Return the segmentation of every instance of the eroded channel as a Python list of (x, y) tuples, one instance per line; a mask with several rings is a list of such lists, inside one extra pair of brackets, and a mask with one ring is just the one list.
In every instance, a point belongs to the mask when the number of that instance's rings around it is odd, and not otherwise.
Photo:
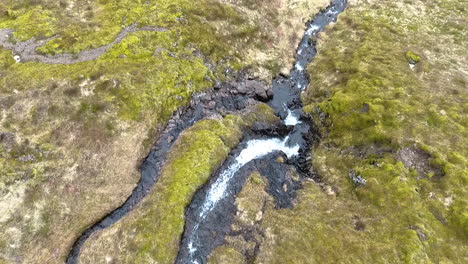
[[(245, 181), (249, 171), (254, 170), (256, 163), (260, 160), (270, 165), (266, 166), (274, 166), (276, 153), (282, 153), (287, 159), (285, 166), (294, 166), (299, 173), (305, 177), (310, 166), (307, 162), (310, 151), (311, 138), (315, 137), (311, 122), (302, 115), (302, 105), (300, 99), (301, 92), (307, 87), (309, 82), (306, 67), (316, 55), (315, 36), (331, 22), (336, 20), (338, 16), (346, 8), (346, 0), (333, 0), (331, 5), (320, 13), (311, 21), (307, 23), (307, 28), (296, 52), (296, 62), (288, 77), (279, 76), (272, 82), (273, 99), (268, 103), (282, 119), (288, 128), (279, 132), (280, 136), (274, 135), (267, 135), (249, 136), (231, 153), (230, 157), (218, 171), (213, 175), (212, 179), (195, 194), (191, 204), (186, 210), (186, 223), (176, 263), (192, 263), (197, 264), (206, 263), (208, 256), (215, 247), (223, 244), (223, 238), (228, 232), (236, 209), (234, 203), (235, 197), (240, 191)], [(286, 197), (291, 199), (295, 196), (294, 188), (287, 188), (292, 191), (292, 195), (282, 194), (286, 191), (279, 187), (268, 192), (275, 198), (277, 207), (287, 207), (289, 202), (279, 202)], [(275, 182), (276, 173), (272, 175), (266, 175), (271, 185)]]
[[(338, 15), (345, 9), (346, 0), (333, 0), (331, 5), (306, 24), (307, 28), (296, 52), (296, 61), (289, 77), (280, 76), (273, 80), (272, 86), (268, 87), (256, 80), (249, 80), (241, 72), (237, 78), (237, 82), (221, 85), (208, 92), (195, 95), (188, 106), (175, 113), (145, 160), (140, 167), (141, 178), (132, 193), (122, 205), (85, 230), (74, 243), (67, 258), (67, 264), (78, 263), (81, 248), (91, 235), (114, 224), (134, 208), (144, 198), (159, 179), (161, 169), (165, 162), (169, 151), (181, 132), (199, 120), (222, 113), (239, 111), (258, 101), (266, 101), (283, 121), (283, 125), (275, 128), (254, 128), (247, 131), (242, 142), (234, 149), (221, 168), (213, 175), (209, 182), (197, 191), (186, 211), (186, 222), (176, 263), (206, 263), (207, 257), (214, 248), (222, 244), (224, 236), (228, 232), (233, 215), (236, 209), (234, 203), (235, 195), (240, 192), (250, 172), (256, 170), (267, 176), (269, 183), (268, 191), (275, 199), (276, 206), (280, 208), (293, 206), (291, 202), (301, 183), (285, 179), (286, 172), (293, 166), (303, 177), (310, 177), (310, 165), (308, 161), (310, 146), (317, 137), (310, 120), (302, 115), (302, 105), (300, 101), (300, 94), (308, 85), (308, 76), (305, 69), (314, 57), (316, 53), (314, 38), (329, 23), (336, 20)], [(273, 161), (281, 154), (287, 162), (282, 165)], [(246, 92), (240, 92), (239, 86), (256, 87)], [(286, 182), (288, 186), (288, 192), (282, 189)], [(212, 236), (214, 230), (217, 235)]]

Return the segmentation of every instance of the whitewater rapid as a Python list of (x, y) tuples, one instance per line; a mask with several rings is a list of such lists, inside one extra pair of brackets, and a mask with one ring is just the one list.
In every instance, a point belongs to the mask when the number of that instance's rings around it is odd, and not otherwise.
[[(275, 151), (281, 151), (289, 158), (293, 157), (299, 154), (300, 146), (297, 144), (293, 146), (288, 146), (289, 137), (285, 137), (284, 139), (275, 138), (265, 139), (256, 139), (248, 141), (246, 146), (235, 159), (234, 163), (221, 173), (218, 179), (210, 187), (206, 195), (198, 216), (200, 222), (204, 220), (207, 215), (216, 207), (217, 203), (230, 194), (228, 189), (229, 183), (240, 169), (248, 163), (253, 160), (261, 158)], [(190, 258), (192, 258), (197, 249), (194, 245), (198, 239), (197, 237), (193, 237), (189, 243), (188, 246)], [(196, 234), (199, 224), (198, 224), (193, 227), (192, 234)], [(199, 264), (197, 260), (192, 259), (190, 263)]]
[(206, 216), (227, 193), (226, 191), (230, 180), (232, 179), (236, 172), (249, 162), (255, 159), (261, 158), (270, 153), (277, 151), (281, 151), (289, 158), (298, 155), (300, 147), (298, 144), (291, 147), (287, 145), (289, 137), (286, 137), (282, 140), (278, 138), (264, 139), (255, 139), (247, 142), (247, 147), (242, 150), (235, 160), (235, 162), (219, 175), (220, 176), (208, 191), (199, 216), (202, 221)]
[(225, 199), (233, 199), (238, 190), (232, 187), (239, 180), (237, 176), (240, 170), (250, 162), (263, 158), (269, 154), (278, 151), (283, 152), (288, 158), (299, 159), (305, 150), (300, 147), (307, 147), (307, 139), (305, 135), (309, 133), (310, 127), (308, 122), (301, 122), (302, 106), (300, 102), (300, 94), (309, 85), (307, 66), (316, 55), (315, 43), (314, 39), (330, 22), (335, 21), (339, 13), (345, 10), (346, 0), (332, 0), (332, 4), (325, 10), (316, 16), (313, 21), (307, 23), (307, 28), (296, 52), (296, 60), (289, 76), (276, 78), (272, 83), (273, 99), (268, 103), (282, 119), (284, 123), (290, 130), (289, 134), (284, 138), (253, 139), (246, 142), (246, 145), (224, 170), (219, 173), (217, 178), (212, 184), (207, 186), (206, 192), (201, 192), (201, 196), (189, 208), (193, 212), (184, 232), (184, 236), (176, 263), (191, 263), (195, 264), (206, 263), (207, 254), (213, 249), (203, 244), (209, 240), (213, 240), (218, 227), (224, 225), (218, 221), (223, 221), (216, 212), (223, 212), (221, 206), (226, 206)]

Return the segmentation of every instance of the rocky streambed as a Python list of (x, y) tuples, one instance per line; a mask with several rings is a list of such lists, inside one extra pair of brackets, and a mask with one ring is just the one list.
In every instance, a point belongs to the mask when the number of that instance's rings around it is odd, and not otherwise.
[[(67, 263), (77, 263), (81, 248), (87, 239), (94, 233), (110, 226), (118, 221), (136, 206), (152, 188), (159, 178), (161, 169), (174, 142), (182, 131), (202, 119), (223, 115), (241, 110), (260, 101), (268, 103), (284, 122), (276, 126), (265, 124), (256, 124), (245, 132), (243, 141), (236, 147), (222, 166), (212, 177), (210, 181), (197, 191), (190, 205), (186, 210), (186, 223), (176, 263), (206, 263), (207, 257), (214, 248), (222, 244), (224, 235), (228, 233), (231, 221), (235, 212), (234, 197), (239, 193), (249, 174), (254, 170), (260, 170), (269, 180), (268, 193), (274, 197), (278, 208), (290, 207), (295, 196), (295, 191), (301, 186), (300, 181), (286, 177), (286, 171), (294, 169), (303, 177), (310, 177), (310, 147), (319, 135), (314, 131), (311, 121), (302, 115), (302, 105), (300, 101), (300, 93), (308, 86), (308, 77), (305, 69), (316, 54), (314, 37), (327, 25), (335, 19), (346, 7), (346, 0), (334, 0), (330, 6), (318, 14), (314, 19), (307, 23), (307, 28), (296, 52), (296, 62), (289, 76), (280, 76), (274, 79), (271, 87), (252, 79), (241, 73), (233, 83), (218, 85), (208, 92), (195, 95), (188, 106), (174, 114), (152, 150), (140, 167), (141, 178), (133, 192), (121, 206), (84, 231), (74, 244), (67, 259)], [(287, 162), (281, 163), (275, 162), (279, 155)]]
[[(302, 115), (302, 105), (300, 101), (300, 95), (303, 89), (308, 86), (308, 76), (305, 69), (316, 54), (314, 39), (323, 28), (331, 22), (336, 20), (338, 15), (345, 9), (346, 1), (335, 0), (329, 7), (321, 12), (311, 21), (307, 23), (307, 29), (297, 49), (295, 65), (288, 77), (281, 76), (275, 79), (272, 86), (273, 97), (269, 104), (282, 119), (287, 129), (264, 135), (260, 139), (249, 137), (242, 142), (221, 168), (207, 184), (197, 192), (186, 212), (186, 224), (176, 263), (206, 263), (208, 256), (213, 249), (223, 243), (223, 239), (230, 231), (230, 227), (236, 209), (234, 203), (236, 196), (240, 191), (247, 178), (257, 165), (258, 161), (265, 163), (264, 168), (271, 168), (264, 174), (268, 178), (270, 187), (267, 192), (275, 198), (277, 207), (286, 207), (292, 205), (291, 201), (295, 196), (295, 191), (301, 183), (284, 177), (289, 166), (293, 166), (301, 176), (307, 177), (310, 170), (309, 158), (310, 152), (310, 145), (318, 134), (311, 129), (312, 123)], [(278, 165), (275, 153), (283, 153), (286, 160), (285, 164)]]

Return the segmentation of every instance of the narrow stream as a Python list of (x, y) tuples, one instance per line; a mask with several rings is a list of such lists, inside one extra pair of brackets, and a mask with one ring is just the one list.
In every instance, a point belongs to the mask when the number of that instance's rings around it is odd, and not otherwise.
[[(316, 54), (315, 44), (312, 38), (328, 24), (336, 19), (339, 13), (345, 9), (346, 0), (332, 0), (332, 4), (307, 24), (307, 29), (296, 53), (296, 62), (289, 77), (277, 77), (272, 84), (273, 97), (268, 103), (283, 120), (288, 129), (282, 129), (280, 133), (250, 137), (239, 145), (224, 164), (219, 172), (214, 175), (208, 184), (198, 191), (186, 211), (186, 223), (176, 263), (206, 263), (206, 259), (212, 249), (223, 243), (223, 235), (229, 227), (234, 209), (234, 197), (241, 189), (250, 171), (261, 169), (270, 177), (270, 191), (276, 195), (278, 208), (292, 206), (290, 200), (296, 193), (281, 193), (288, 165), (280, 164), (273, 162), (275, 154), (282, 153), (289, 163), (294, 165), (299, 171), (306, 172), (309, 165), (304, 165), (309, 154), (309, 150), (311, 127), (306, 118), (302, 116), (302, 107), (299, 94), (308, 86), (308, 77), (305, 69)], [(165, 129), (140, 168), (141, 178), (134, 190), (123, 204), (83, 231), (71, 248), (66, 263), (71, 264), (78, 263), (81, 248), (91, 235), (114, 224), (132, 210), (149, 192), (159, 178), (161, 169), (164, 164), (169, 151), (181, 132), (192, 125), (197, 121), (222, 112), (234, 112), (245, 108), (251, 100), (255, 101), (255, 93), (241, 94), (233, 92), (238, 84), (225, 84), (210, 92), (194, 95), (188, 107), (174, 114)], [(216, 239), (211, 236), (213, 229), (224, 230)], [(289, 182), (289, 189), (294, 190), (300, 187), (297, 183)], [(238, 78), (240, 82), (246, 81), (242, 73)], [(214, 101), (216, 105), (214, 109), (211, 105)]]
[(200, 264), (205, 263), (210, 252), (221, 243), (220, 239), (209, 235), (214, 230), (220, 230), (228, 228), (230, 217), (221, 215), (226, 213), (226, 208), (232, 208), (235, 196), (240, 190), (240, 186), (245, 180), (245, 173), (240, 173), (244, 166), (248, 166), (253, 161), (264, 158), (271, 153), (280, 152), (284, 153), (291, 163), (297, 166), (299, 160), (309, 156), (307, 137), (311, 127), (302, 115), (302, 105), (300, 101), (300, 93), (307, 87), (309, 82), (306, 67), (316, 55), (315, 43), (313, 38), (331, 22), (336, 20), (338, 16), (346, 8), (346, 0), (333, 0), (330, 6), (317, 15), (314, 19), (306, 24), (307, 28), (296, 52), (296, 61), (289, 77), (278, 77), (273, 82), (273, 98), (269, 103), (284, 122), (291, 130), (287, 136), (283, 138), (274, 137), (263, 139), (252, 139), (244, 143), (243, 147), (235, 157), (227, 160), (219, 172), (215, 174), (210, 182), (197, 192), (186, 212), (186, 224), (176, 263), (187, 263)]

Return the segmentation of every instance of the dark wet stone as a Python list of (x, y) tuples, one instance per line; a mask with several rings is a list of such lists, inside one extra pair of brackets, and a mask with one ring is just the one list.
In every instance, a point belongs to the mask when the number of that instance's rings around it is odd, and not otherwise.
[(269, 98), (265, 89), (264, 88), (259, 86), (260, 87), (255, 87), (255, 94), (258, 99), (265, 102), (268, 101)]
[(217, 90), (221, 89), (221, 85), (222, 85), (220, 81), (218, 79), (217, 81), (216, 79), (215, 84), (213, 88), (216, 90)]
[[(185, 215), (186, 222), (185, 229), (180, 245), (180, 249), (176, 263), (186, 263), (189, 256), (188, 245), (189, 240), (195, 225), (197, 225), (196, 233), (197, 241), (203, 241), (203, 244), (197, 245), (197, 250), (195, 258), (201, 263), (206, 263), (206, 258), (213, 249), (223, 244), (225, 235), (233, 235), (231, 227), (236, 211), (235, 200), (236, 196), (241, 190), (247, 178), (252, 172), (257, 171), (269, 181), (267, 192), (273, 197), (277, 208), (289, 208), (293, 206), (293, 201), (296, 196), (296, 191), (300, 188), (301, 184), (293, 180), (290, 176), (294, 167), (285, 163), (276, 162), (279, 155), (285, 160), (288, 158), (283, 154), (278, 152), (272, 153), (260, 159), (254, 160), (247, 164), (238, 171), (230, 182), (229, 191), (229, 195), (227, 195), (217, 203), (216, 208), (203, 219), (199, 219), (199, 211), (200, 207), (203, 203), (210, 186), (216, 181), (220, 174), (234, 162), (236, 157), (245, 146), (246, 142), (252, 138), (247, 138), (231, 153), (229, 158), (223, 165), (213, 176), (207, 184), (205, 185), (195, 194), (190, 206), (187, 207)], [(250, 232), (242, 232), (246, 239), (255, 239)]]
[(239, 83), (241, 84), (237, 85), (237, 91), (242, 94), (247, 94), (249, 90), (248, 89), (247, 85), (244, 83)]
[(208, 108), (210, 109), (214, 109), (216, 106), (216, 102), (214, 101), (212, 101), (208, 103)]

